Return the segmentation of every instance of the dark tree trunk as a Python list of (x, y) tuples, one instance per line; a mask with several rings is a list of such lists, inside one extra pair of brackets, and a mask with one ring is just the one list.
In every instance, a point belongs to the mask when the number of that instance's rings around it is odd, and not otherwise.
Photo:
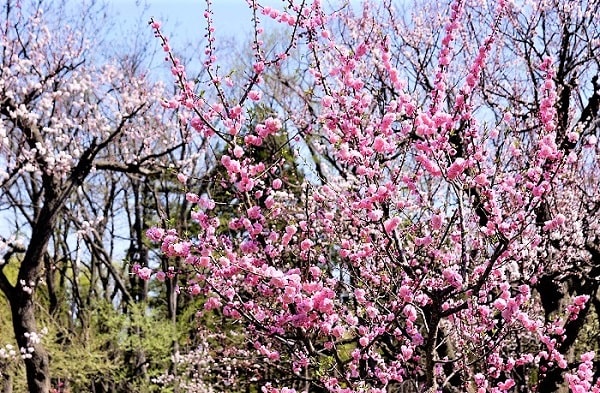
[(49, 369), (49, 359), (48, 354), (41, 342), (31, 343), (27, 336), (31, 333), (39, 333), (36, 321), (34, 299), (35, 287), (41, 277), (42, 268), (44, 264), (44, 258), (50, 238), (54, 229), (57, 215), (63, 205), (66, 193), (61, 194), (57, 193), (58, 188), (52, 179), (46, 178), (45, 182), (46, 190), (45, 194), (46, 200), (36, 217), (32, 230), (30, 241), (20, 265), (17, 282), (14, 287), (8, 288), (3, 284), (2, 288), (10, 304), (14, 332), (19, 348), (32, 348), (33, 350), (24, 361), (26, 368), (28, 387), (29, 393), (48, 393), (51, 385)]
[(34, 314), (34, 305), (32, 295), (24, 292), (19, 296), (15, 296), (10, 302), (12, 314), (13, 325), (14, 331), (19, 348), (33, 348), (29, 358), (24, 359), (26, 370), (28, 387), (30, 393), (48, 393), (50, 389), (49, 360), (48, 354), (41, 343), (31, 343), (26, 334), (31, 332), (38, 333), (37, 326)]

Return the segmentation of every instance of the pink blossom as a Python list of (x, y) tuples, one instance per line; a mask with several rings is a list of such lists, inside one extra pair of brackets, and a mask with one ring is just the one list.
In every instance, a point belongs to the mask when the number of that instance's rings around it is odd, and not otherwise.
[(150, 227), (146, 232), (146, 236), (151, 240), (155, 242), (158, 242), (162, 240), (165, 235), (165, 230), (161, 228), (155, 227)]
[(198, 202), (201, 208), (205, 209), (210, 210), (214, 209), (215, 205), (215, 203), (212, 199), (205, 195), (203, 195)]
[(500, 390), (505, 392), (509, 390), (516, 385), (515, 381), (514, 380), (509, 378), (504, 382), (502, 382), (498, 383), (498, 387)]
[(258, 62), (254, 64), (253, 68), (256, 73), (259, 74), (263, 72), (265, 68), (265, 66), (264, 62)]
[(186, 256), (190, 253), (191, 243), (189, 242), (180, 242), (172, 244), (172, 254), (178, 256)]
[[(180, 233), (152, 228), (146, 233), (149, 239), (160, 243), (163, 256), (185, 260), (169, 273), (157, 272), (157, 279), (180, 275), (189, 292), (202, 296), (205, 310), (218, 310), (225, 326), (239, 323), (240, 342), (252, 342), (254, 346), (226, 346), (220, 326), (211, 327), (209, 342), (222, 343), (223, 359), (258, 359), (263, 365), (276, 362), (291, 369), (289, 385), (322, 361), (322, 354), (341, 359), (333, 376), (321, 373), (314, 382), (332, 393), (382, 392), (393, 383), (421, 383), (421, 377), (432, 372), (437, 382), (451, 381), (451, 369), (442, 365), (460, 358), (429, 362), (431, 332), (443, 333), (443, 340), (475, 360), (463, 387), (480, 393), (513, 391), (519, 371), (540, 367), (537, 384), (551, 368), (564, 368), (565, 381), (574, 393), (593, 390), (593, 355), (584, 355), (572, 371), (561, 343), (568, 338), (568, 324), (582, 313), (590, 299), (574, 295), (570, 303), (560, 304), (550, 321), (544, 316), (543, 293), (531, 293), (539, 276), (559, 277), (560, 290), (568, 294), (570, 272), (555, 259), (581, 260), (582, 275), (588, 266), (581, 233), (581, 217), (588, 217), (596, 199), (594, 186), (596, 161), (590, 132), (576, 128), (577, 114), (557, 112), (557, 81), (552, 59), (544, 59), (538, 70), (521, 74), (537, 83), (501, 83), (503, 63), (496, 60), (498, 52), (518, 69), (517, 52), (506, 51), (506, 21), (514, 22), (506, 0), (500, 0), (488, 19), (474, 20), (464, 0), (452, 0), (447, 10), (424, 24), (418, 11), (409, 31), (386, 7), (365, 6), (353, 17), (350, 12), (324, 13), (319, 0), (280, 11), (252, 2), (256, 25), (252, 53), (255, 64), (248, 71), (228, 75), (214, 57), (213, 26), (207, 26), (207, 77), (198, 82), (187, 80), (182, 62), (170, 60), (179, 90), (174, 98), (158, 98), (165, 109), (178, 109), (180, 124), (192, 128), (190, 151), (198, 162), (193, 176), (200, 194), (188, 193), (194, 224)], [(290, 53), (308, 60), (286, 64), (287, 53), (267, 50), (263, 41), (260, 13), (292, 32)], [(414, 42), (432, 49), (420, 68), (407, 73), (403, 65), (415, 54)], [(270, 76), (288, 72), (291, 65), (307, 76), (286, 87)], [(284, 99), (273, 108), (249, 110), (266, 95)], [(581, 131), (587, 149), (564, 147), (564, 138), (577, 143)], [(283, 393), (290, 389), (272, 384), (264, 383), (264, 393)], [(432, 86), (429, 93), (413, 85), (416, 74)], [(440, 41), (426, 42), (440, 22), (442, 26)], [(511, 344), (517, 337), (526, 341), (528, 354)], [(563, 136), (555, 127), (565, 119), (571, 123)], [(152, 270), (137, 266), (131, 272), (151, 277)], [(534, 388), (528, 380), (519, 381), (521, 391)], [(470, 217), (483, 207), (488, 217)], [(342, 37), (330, 26), (344, 26)], [(182, 157), (180, 168), (193, 168)], [(391, 341), (397, 351), (384, 350)], [(539, 18), (537, 7), (527, 12)], [(344, 348), (353, 339), (356, 348)]]
[(595, 356), (595, 352), (594, 351), (590, 351), (583, 354), (582, 354), (580, 358), (582, 362), (589, 362), (594, 360)]
[(301, 250), (305, 251), (310, 249), (314, 243), (309, 239), (305, 239), (300, 243)]
[(463, 281), (462, 276), (455, 271), (454, 269), (448, 268), (444, 270), (442, 274), (445, 280), (452, 286), (456, 288), (461, 288)]
[(332, 106), (333, 102), (333, 98), (330, 96), (324, 96), (321, 101), (322, 105), (326, 108), (330, 108)]
[(448, 179), (452, 180), (456, 179), (464, 170), (466, 166), (466, 161), (462, 158), (459, 157), (452, 163), (448, 169), (447, 173)]
[(141, 279), (146, 281), (150, 279), (152, 272), (152, 270), (151, 269), (147, 267), (142, 267), (144, 268), (140, 268), (137, 272), (137, 276)]
[(369, 343), (369, 339), (366, 337), (364, 336), (359, 339), (359, 344), (363, 347), (367, 346)]
[(578, 141), (580, 136), (577, 132), (572, 131), (567, 134), (568, 141), (574, 143)]
[(268, 359), (274, 361), (274, 360), (278, 360), (280, 357), (280, 356), (279, 352), (275, 351), (270, 351), (268, 355)]
[(262, 97), (262, 93), (258, 91), (253, 90), (248, 93), (248, 97), (253, 101), (260, 101), (261, 97)]
[(585, 305), (589, 299), (589, 296), (587, 295), (578, 295), (580, 296), (576, 296), (573, 300), (573, 304), (580, 307)]
[(507, 303), (505, 299), (499, 298), (495, 300), (493, 304), (495, 308), (501, 311), (505, 309), (507, 305)]
[(401, 221), (400, 217), (396, 216), (393, 217), (388, 219), (384, 222), (384, 226), (386, 233), (390, 234), (391, 233), (398, 227)]
[(259, 219), (261, 216), (262, 218), (261, 210), (259, 206), (253, 206), (247, 210), (247, 214), (250, 219)]
[(439, 176), (441, 173), (439, 166), (422, 154), (421, 154), (416, 157), (417, 161), (422, 164), (425, 169), (432, 175), (435, 176)]
[(271, 209), (275, 203), (275, 200), (273, 196), (271, 195), (269, 195), (265, 200), (264, 202), (265, 206), (267, 209)]
[(236, 158), (241, 158), (239, 157), (243, 156), (244, 152), (243, 148), (238, 145), (236, 145), (233, 150), (233, 153)]
[(370, 220), (375, 222), (380, 220), (381, 219), (383, 215), (383, 211), (379, 209), (375, 209), (377, 210), (373, 210), (369, 211), (368, 216), (368, 217)]
[(376, 152), (381, 153), (383, 153), (385, 150), (387, 146), (386, 142), (385, 141), (381, 136), (377, 136), (374, 141), (373, 144), (373, 148)]
[(490, 182), (485, 174), (481, 173), (474, 178), (474, 181), (479, 185), (485, 187), (489, 186)]
[(311, 266), (309, 269), (310, 272), (312, 277), (317, 278), (321, 276), (321, 270), (319, 267), (315, 266)]
[(431, 226), (433, 230), (437, 230), (441, 229), (443, 223), (443, 219), (442, 215), (438, 214), (434, 214), (431, 218)]
[(282, 128), (282, 124), (280, 120), (276, 118), (275, 118), (270, 117), (265, 120), (265, 126), (270, 135), (271, 134), (281, 129)]
[(193, 193), (186, 193), (186, 200), (190, 202), (191, 203), (197, 203), (200, 199), (198, 195)]
[[(207, 299), (204, 305), (205, 310), (209, 310), (218, 309), (222, 305), (219, 299), (215, 297), (211, 297)], [(199, 288), (199, 286), (194, 286), (194, 288)]]
[(403, 310), (403, 313), (409, 321), (413, 322), (416, 321), (417, 317), (417, 313), (415, 307), (409, 304), (410, 305), (406, 305)]
[(554, 230), (562, 226), (566, 220), (566, 218), (564, 215), (559, 213), (551, 220), (545, 222), (544, 225), (543, 229), (547, 231), (550, 230)]
[(241, 170), (241, 165), (239, 161), (231, 159), (232, 158), (226, 155), (225, 155), (221, 157), (221, 162), (230, 173), (239, 173)]
[(198, 266), (203, 267), (207, 267), (210, 265), (211, 259), (211, 258), (206, 256), (202, 256), (198, 258), (197, 262)]
[(413, 349), (405, 345), (402, 345), (401, 347), (401, 351), (403, 359), (406, 361), (410, 360), (413, 354)]
[(186, 184), (188, 179), (188, 178), (185, 174), (181, 173), (178, 173), (177, 176), (178, 181), (182, 184)]
[(360, 304), (362, 304), (366, 303), (366, 297), (365, 299), (366, 292), (364, 289), (360, 288), (356, 288), (354, 291), (355, 297), (356, 297), (356, 301)]

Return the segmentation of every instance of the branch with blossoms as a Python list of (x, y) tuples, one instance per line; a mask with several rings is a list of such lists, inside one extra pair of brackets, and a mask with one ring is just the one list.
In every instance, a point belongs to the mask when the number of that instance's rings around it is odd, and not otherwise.
[[(298, 39), (297, 32), (305, 17), (294, 17), (287, 13), (279, 13), (268, 7), (261, 6), (258, 1), (248, 2), (253, 14), (252, 18), (255, 28), (255, 32), (252, 49), (256, 59), (251, 71), (242, 83), (235, 84), (243, 86), (242, 91), (238, 98), (230, 97), (223, 85), (229, 90), (234, 86), (230, 77), (222, 77), (219, 70), (215, 48), (214, 24), (212, 18), (211, 1), (207, 1), (207, 5), (204, 15), (206, 22), (206, 43), (204, 67), (210, 79), (202, 85), (215, 91), (217, 101), (211, 104), (202, 96), (195, 93), (198, 87), (187, 77), (185, 67), (179, 58), (173, 54), (168, 39), (160, 30), (160, 23), (152, 18), (149, 23), (159, 41), (166, 55), (165, 60), (171, 63), (171, 71), (181, 92), (175, 99), (164, 102), (164, 106), (173, 109), (181, 106), (192, 112), (195, 116), (190, 122), (191, 126), (206, 137), (216, 135), (231, 147), (233, 138), (239, 133), (245, 119), (242, 115), (242, 108), (249, 97), (254, 102), (260, 101), (260, 93), (253, 89), (261, 83), (261, 76), (266, 67), (276, 67), (288, 56)], [(262, 47), (263, 43), (260, 37), (263, 30), (260, 26), (259, 9), (261, 14), (265, 15), (291, 27), (292, 31), (288, 44), (282, 52), (274, 54), (272, 58), (265, 58)], [(304, 3), (295, 9), (299, 15), (303, 15), (306, 8)], [(224, 130), (219, 130), (216, 124), (222, 122)]]

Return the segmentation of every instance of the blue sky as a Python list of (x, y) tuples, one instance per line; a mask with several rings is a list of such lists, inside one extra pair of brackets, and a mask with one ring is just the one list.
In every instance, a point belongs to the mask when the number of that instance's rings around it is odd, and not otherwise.
[[(145, 7), (136, 5), (136, 0), (108, 0), (109, 4), (125, 24), (143, 17), (147, 19), (152, 16), (161, 21), (166, 34), (170, 36), (173, 43), (189, 40), (196, 36), (200, 38), (204, 35), (205, 21), (203, 15), (206, 5), (205, 0), (146, 0), (147, 10), (140, 15)], [(244, 36), (250, 32), (251, 26), (250, 20), (251, 16), (247, 3), (243, 0), (213, 0), (212, 5), (216, 30), (219, 37)], [(281, 7), (281, 0), (261, 0), (261, 4)]]
[[(176, 53), (180, 54), (189, 48), (187, 44), (200, 43), (204, 42), (203, 38), (205, 33), (206, 22), (203, 16), (206, 6), (206, 0), (107, 0), (110, 14), (117, 16), (115, 29), (121, 31), (115, 33), (127, 38), (139, 31), (140, 27), (148, 29), (144, 35), (139, 35), (133, 39), (149, 40), (158, 48), (158, 40), (153, 38), (146, 22), (153, 17), (161, 22), (162, 31), (169, 39), (172, 47)], [(247, 42), (252, 35), (251, 12), (245, 0), (212, 0), (212, 4), (218, 49), (222, 47), (222, 43), (233, 36), (240, 42)], [(162, 62), (155, 59), (150, 66), (161, 79), (170, 78), (169, 67)], [(198, 60), (203, 55), (187, 57), (192, 62), (188, 65), (192, 74), (197, 70)], [(261, 0), (261, 4), (281, 8), (282, 0)], [(268, 21), (264, 21), (264, 26), (268, 26)]]

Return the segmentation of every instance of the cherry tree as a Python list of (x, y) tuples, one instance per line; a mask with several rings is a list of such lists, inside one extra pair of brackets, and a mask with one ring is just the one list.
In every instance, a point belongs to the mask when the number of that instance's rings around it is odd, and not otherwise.
[[(202, 313), (222, 316), (243, 326), (245, 343), (238, 353), (253, 349), (265, 365), (254, 379), (264, 392), (325, 391), (329, 392), (384, 391), (554, 391), (563, 385), (575, 392), (600, 391), (593, 360), (597, 339), (586, 338), (583, 326), (597, 322), (597, 315), (598, 215), (597, 127), (599, 96), (597, 51), (600, 35), (592, 20), (599, 8), (598, 2), (468, 2), (457, 0), (446, 6), (418, 3), (406, 18), (388, 2), (326, 12), (318, 1), (286, 1), (279, 10), (249, 0), (255, 26), (253, 63), (237, 81), (232, 80), (214, 54), (215, 33), (208, 1), (206, 65), (210, 79), (192, 82), (170, 49), (157, 21), (150, 22), (162, 43), (181, 91), (173, 105), (188, 109), (193, 129), (224, 144), (213, 180), (223, 191), (189, 189), (188, 200), (197, 206), (190, 216), (199, 224), (197, 234), (179, 233), (167, 226), (151, 228), (146, 234), (167, 256), (186, 260), (177, 272), (189, 274), (181, 289), (205, 298)], [(276, 22), (289, 39), (280, 50), (268, 50), (262, 41), (264, 19)], [(295, 85), (284, 75), (291, 70), (306, 73)], [(155, 272), (147, 269), (136, 273), (148, 279)], [(304, 175), (290, 176), (291, 165)], [(275, 150), (271, 141), (284, 139)]]

